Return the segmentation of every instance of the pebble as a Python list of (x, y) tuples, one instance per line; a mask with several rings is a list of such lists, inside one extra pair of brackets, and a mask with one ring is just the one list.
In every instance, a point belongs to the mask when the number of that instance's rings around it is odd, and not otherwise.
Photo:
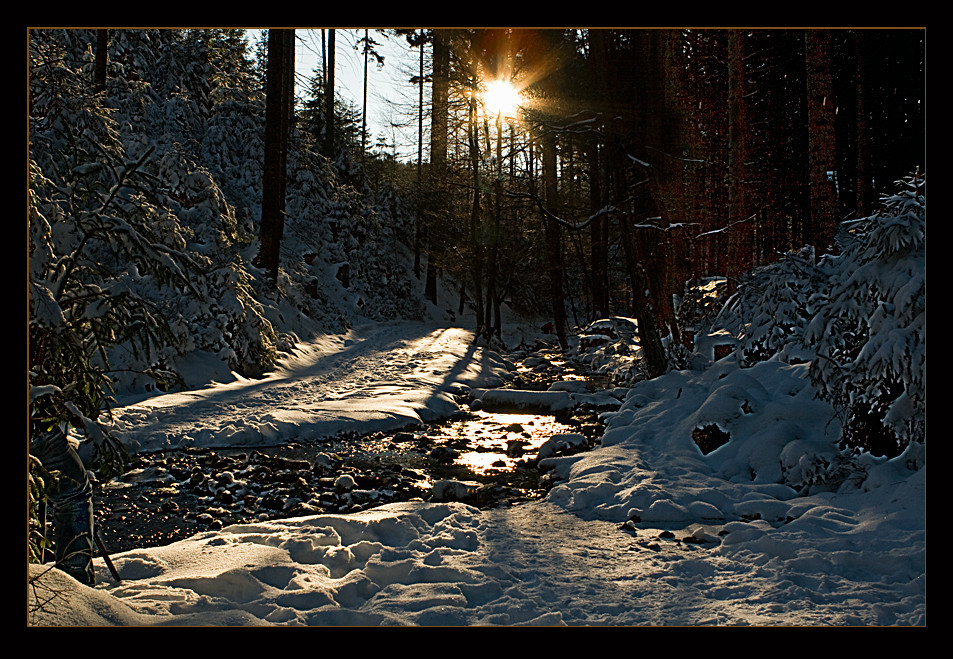
[(348, 474), (343, 474), (336, 479), (334, 483), (335, 489), (341, 492), (347, 492), (353, 490), (356, 485), (354, 478)]

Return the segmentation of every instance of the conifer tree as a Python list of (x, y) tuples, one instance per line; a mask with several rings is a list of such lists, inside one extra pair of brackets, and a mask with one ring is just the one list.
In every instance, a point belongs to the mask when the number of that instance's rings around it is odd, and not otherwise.
[(837, 238), (843, 254), (829, 257), (831, 286), (805, 333), (805, 343), (816, 348), (817, 358), (811, 365), (811, 376), (820, 392), (845, 413), (841, 444), (846, 448), (895, 457), (912, 441), (924, 441), (925, 383), (925, 177), (915, 173), (897, 182), (897, 192), (882, 199), (880, 211), (867, 218), (844, 222)]

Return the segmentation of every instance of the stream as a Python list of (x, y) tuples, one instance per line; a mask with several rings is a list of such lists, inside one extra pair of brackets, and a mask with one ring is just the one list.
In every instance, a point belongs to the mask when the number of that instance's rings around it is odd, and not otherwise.
[[(482, 508), (513, 505), (544, 496), (553, 484), (552, 474), (539, 466), (539, 452), (545, 446), (546, 455), (573, 453), (590, 449), (600, 442), (604, 428), (599, 418), (600, 411), (584, 405), (555, 414), (487, 412), (460, 395), (460, 412), (443, 421), (364, 435), (347, 434), (308, 443), (292, 443), (253, 450), (194, 448), (134, 455), (125, 475), (95, 486), (96, 527), (108, 553), (168, 544), (203, 531), (234, 524), (323, 513), (342, 514), (400, 501), (458, 500)], [(587, 390), (597, 391), (607, 384), (587, 377), (581, 369), (566, 363), (544, 345), (540, 351), (512, 359), (518, 368), (507, 388), (542, 392), (557, 380), (584, 380)], [(550, 437), (570, 433), (575, 442), (553, 446)]]

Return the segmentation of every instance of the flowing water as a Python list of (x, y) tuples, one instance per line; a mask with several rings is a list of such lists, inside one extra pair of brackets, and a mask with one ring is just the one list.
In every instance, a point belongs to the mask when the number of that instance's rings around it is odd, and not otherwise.
[[(457, 415), (443, 422), (366, 435), (350, 435), (259, 449), (189, 449), (136, 455), (127, 475), (96, 488), (97, 524), (109, 552), (168, 543), (210, 528), (267, 519), (325, 513), (347, 513), (398, 501), (435, 499), (435, 484), (449, 480), (468, 483), (466, 502), (486, 509), (544, 496), (552, 484), (550, 474), (538, 464), (538, 451), (554, 434), (577, 433), (587, 440), (569, 451), (586, 450), (599, 443), (603, 429), (597, 411), (578, 409), (563, 415), (494, 413), (469, 410), (465, 404)], [(583, 379), (570, 366), (545, 357), (538, 363), (520, 361), (510, 388), (544, 390), (555, 380)], [(605, 384), (587, 380), (586, 389), (594, 390)]]

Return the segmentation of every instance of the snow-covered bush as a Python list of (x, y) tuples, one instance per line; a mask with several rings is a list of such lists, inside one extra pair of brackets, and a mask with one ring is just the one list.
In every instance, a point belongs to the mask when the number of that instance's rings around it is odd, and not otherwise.
[(674, 296), (674, 304), (677, 323), (680, 327), (690, 331), (703, 330), (711, 326), (718, 314), (724, 306), (727, 287), (727, 280), (723, 277), (707, 277), (687, 281), (681, 296)]
[(669, 370), (701, 370), (711, 363), (713, 355), (705, 355), (705, 340), (713, 335), (712, 327), (725, 304), (727, 287), (727, 280), (723, 277), (707, 277), (689, 280), (685, 283), (682, 294), (672, 296), (677, 326), (682, 330), (682, 337), (668, 337), (663, 341), (668, 359)]
[(815, 266), (813, 248), (805, 247), (799, 251), (786, 253), (780, 261), (755, 269), (742, 278), (738, 290), (726, 303), (716, 321), (717, 325), (727, 330), (739, 339), (737, 350), (740, 364), (745, 367), (774, 357), (789, 363), (809, 361), (812, 355), (803, 351), (804, 332), (814, 313), (823, 292), (828, 285), (828, 275), (823, 264)]
[(642, 352), (638, 342), (637, 323), (635, 319), (617, 316), (595, 320), (584, 328), (571, 348), (572, 357), (580, 363), (585, 364), (590, 373), (607, 377), (610, 383), (619, 386), (629, 386), (646, 377), (640, 364)]
[[(180, 139), (172, 133), (159, 149), (133, 131), (144, 115), (128, 114), (140, 105), (127, 102), (135, 96), (152, 109), (163, 104), (147, 82), (133, 87), (117, 84), (110, 86), (127, 103), (108, 103), (108, 96), (90, 94), (89, 53), (78, 46), (77, 32), (31, 32), (29, 229), (31, 388), (44, 394), (31, 399), (31, 417), (42, 428), (67, 420), (94, 435), (111, 385), (140, 387), (157, 376), (167, 382), (174, 357), (192, 349), (210, 350), (231, 357), (229, 364), (237, 370), (260, 369), (274, 359), (276, 336), (256, 300), (238, 253), (255, 239), (250, 226), (240, 223), (210, 173), (177, 149)], [(135, 159), (126, 151), (126, 143), (134, 146)], [(124, 41), (118, 34), (114, 42), (120, 51)]]
[(260, 204), (262, 191), (264, 140), (264, 99), (249, 95), (239, 90), (225, 88), (215, 96), (218, 100), (206, 127), (201, 145), (202, 163), (219, 183), (233, 205), (240, 208), (252, 208)]
[(145, 281), (152, 287), (183, 291), (189, 289), (188, 257), (157, 234), (163, 212), (150, 204), (139, 192), (141, 162), (121, 163), (116, 155), (103, 150), (98, 161), (91, 158), (86, 165), (73, 168), (57, 181), (47, 178), (35, 162), (30, 161), (30, 183), (28, 196), (29, 264), (30, 406), (31, 432), (44, 432), (65, 421), (96, 441), (99, 455), (115, 466), (117, 446), (101, 435), (97, 420), (107, 403), (116, 365), (110, 363), (111, 348), (124, 345), (136, 357), (141, 371), (146, 373), (158, 348), (177, 341), (158, 305), (137, 291)]
[(882, 199), (882, 210), (867, 218), (845, 223), (838, 239), (843, 254), (826, 258), (832, 278), (830, 289), (806, 331), (805, 340), (818, 354), (811, 367), (811, 376), (820, 393), (844, 412), (843, 447), (870, 451), (878, 455), (898, 455), (909, 442), (920, 442), (924, 440), (925, 374), (925, 178), (916, 174), (898, 182), (899, 192)]
[(843, 414), (842, 448), (870, 451), (877, 455), (897, 456), (910, 441), (923, 442), (925, 393), (925, 213), (924, 176), (915, 175), (898, 182), (898, 193), (882, 198), (882, 209), (872, 216), (843, 223), (837, 238), (840, 255), (824, 255), (816, 265), (810, 247), (787, 255), (780, 261), (754, 270), (743, 279), (736, 294), (730, 298), (711, 329), (725, 330), (738, 340), (737, 354), (742, 367), (773, 358), (790, 363), (811, 362), (811, 375), (820, 395), (830, 400)]
[(293, 166), (293, 177), (288, 183), (283, 260), (289, 276), (302, 288), (312, 282), (320, 288), (311, 295), (322, 307), (308, 310), (316, 319), (329, 314), (328, 303), (353, 301), (353, 307), (339, 309), (339, 313), (356, 313), (375, 320), (422, 317), (423, 306), (419, 295), (415, 295), (409, 273), (407, 249), (411, 212), (389, 189), (378, 195), (369, 189), (359, 188), (339, 178), (338, 168), (317, 154), (302, 152), (297, 154)]
[(830, 450), (821, 450), (809, 442), (794, 440), (785, 446), (780, 455), (782, 482), (804, 495), (808, 495), (823, 491), (836, 491), (846, 484), (857, 486), (867, 478), (867, 469), (860, 457), (843, 453), (831, 446)]

